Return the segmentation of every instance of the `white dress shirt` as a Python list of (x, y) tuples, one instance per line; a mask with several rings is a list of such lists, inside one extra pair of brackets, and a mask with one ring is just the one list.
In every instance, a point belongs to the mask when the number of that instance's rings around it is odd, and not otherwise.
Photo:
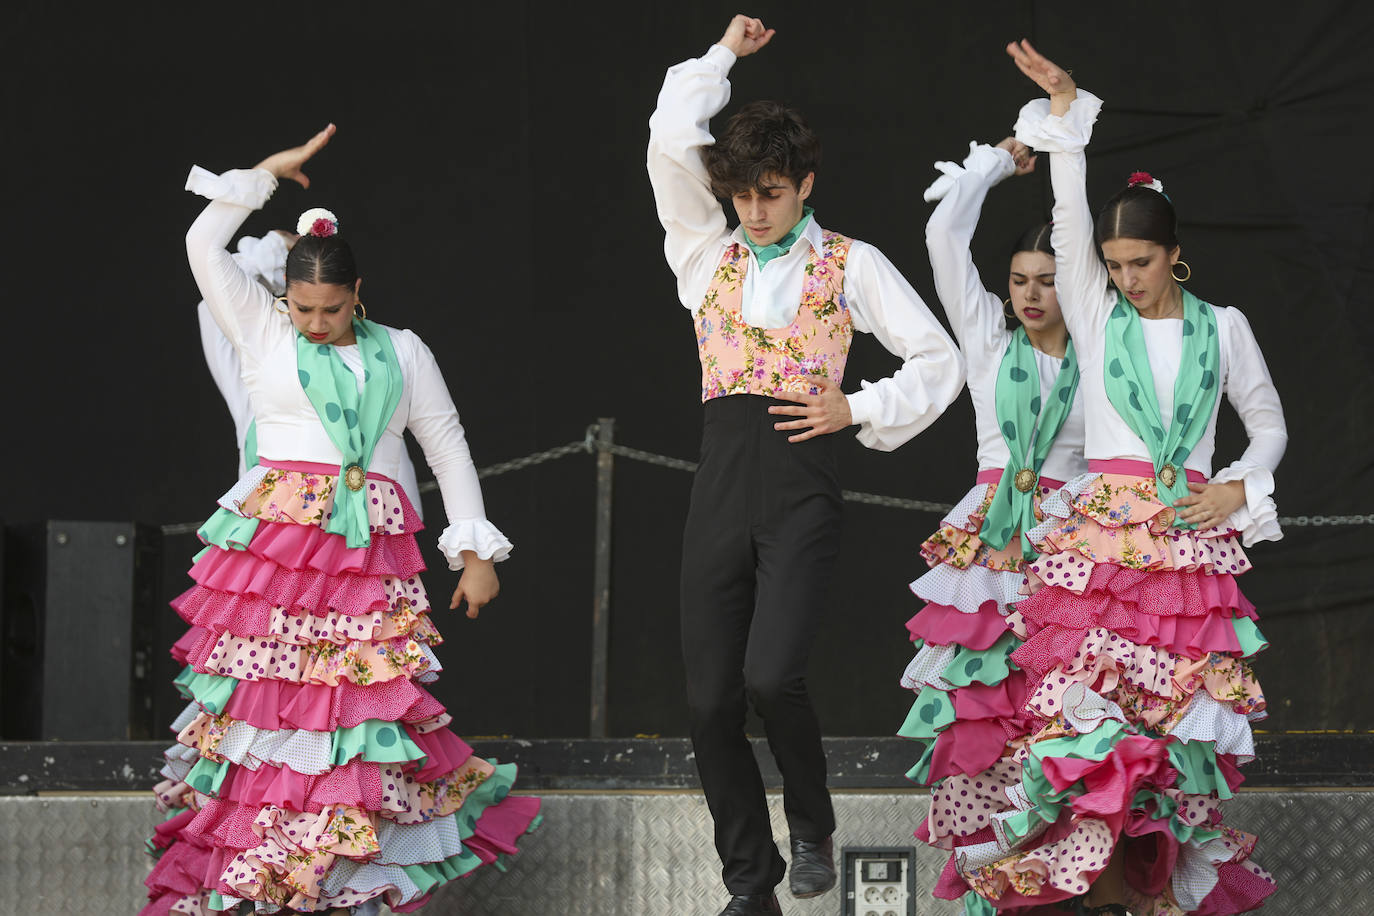
[[(1016, 138), (1036, 150), (1050, 153), (1051, 179), (1055, 197), (1052, 238), (1056, 254), (1056, 284), (1061, 306), (1079, 358), (1082, 377), (1079, 390), (1087, 411), (1085, 454), (1088, 460), (1122, 458), (1151, 461), (1148, 450), (1107, 398), (1103, 370), (1106, 323), (1117, 302), (1117, 292), (1099, 255), (1086, 193), (1086, 148), (1102, 101), (1081, 89), (1064, 117), (1050, 115), (1048, 99), (1034, 100), (1023, 108), (1016, 125)], [(1281, 403), (1261, 351), (1245, 316), (1237, 308), (1211, 306), (1217, 322), (1220, 356), (1220, 389), (1240, 416), (1250, 441), (1241, 458), (1212, 475), (1218, 409), (1213, 409), (1205, 432), (1184, 464), (1216, 483), (1243, 480), (1247, 502), (1227, 522), (1242, 533), (1245, 544), (1282, 537), (1273, 500), (1274, 472), (1286, 449), (1287, 435)], [(1166, 429), (1173, 415), (1174, 385), (1182, 354), (1182, 319), (1141, 320), (1161, 416)]]
[[(212, 318), (236, 351), (241, 364), (240, 374), (257, 421), (258, 452), (263, 461), (308, 461), (338, 466), (343, 455), (331, 441), (297, 378), (296, 332), (288, 316), (274, 309), (273, 295), (243, 270), (225, 248), (246, 217), (269, 199), (277, 180), (265, 170), (235, 170), (220, 176), (193, 167), (186, 188), (212, 200), (188, 231), (186, 242), (190, 266)], [(374, 451), (369, 470), (398, 481), (407, 460), (402, 435), (407, 428), (415, 435), (439, 484), (449, 523), (438, 542), (452, 569), (462, 568), (461, 550), (473, 550), (481, 557), (502, 560), (510, 553), (511, 543), (486, 519), (480, 487), (457, 412), (433, 354), (413, 331), (387, 328), (404, 378), (401, 399)], [(339, 347), (339, 355), (357, 372), (360, 368), (356, 347)]]
[[(745, 322), (756, 327), (781, 328), (791, 324), (800, 305), (804, 269), (812, 250), (820, 250), (822, 229), (813, 216), (790, 251), (760, 268), (740, 229), (730, 232), (722, 206), (712, 192), (700, 150), (714, 143), (708, 121), (727, 104), (731, 92), (727, 75), (736, 58), (728, 49), (716, 44), (703, 57), (678, 64), (668, 71), (649, 125), (648, 170), (665, 236), (664, 253), (677, 279), (679, 301), (692, 313), (700, 307), (727, 246), (739, 241), (749, 262), (742, 291), (741, 313)], [(931, 424), (957, 396), (964, 382), (964, 366), (957, 348), (908, 282), (876, 247), (855, 240), (849, 251), (843, 289), (855, 329), (873, 334), (886, 349), (903, 360), (903, 365), (891, 378), (861, 382), (863, 390), (847, 395), (853, 421), (860, 426), (858, 438), (865, 446), (883, 451), (895, 449)]]
[[(999, 370), (1011, 337), (1003, 310), (1003, 298), (983, 287), (970, 253), (970, 245), (988, 190), (1015, 172), (1014, 162), (1008, 151), (974, 143), (961, 168), (941, 166), (946, 174), (927, 191), (926, 200), (941, 198), (926, 225), (926, 239), (936, 290), (967, 364), (967, 383), (974, 406), (979, 470), (1003, 469), (1011, 460), (996, 412), (996, 387)], [(1047, 455), (1041, 475), (1065, 482), (1085, 472), (1083, 398), (1077, 395)], [(1062, 359), (1035, 349), (1034, 354), (1039, 375), (1041, 404), (1048, 404), (1052, 388), (1062, 366)]]

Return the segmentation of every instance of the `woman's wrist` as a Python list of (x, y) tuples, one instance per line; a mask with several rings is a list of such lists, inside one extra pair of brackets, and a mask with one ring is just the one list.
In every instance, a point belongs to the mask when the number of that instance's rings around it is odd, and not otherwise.
[(1050, 94), (1050, 113), (1055, 116), (1062, 117), (1068, 113), (1072, 103), (1077, 97), (1076, 85), (1068, 89), (1055, 92)]

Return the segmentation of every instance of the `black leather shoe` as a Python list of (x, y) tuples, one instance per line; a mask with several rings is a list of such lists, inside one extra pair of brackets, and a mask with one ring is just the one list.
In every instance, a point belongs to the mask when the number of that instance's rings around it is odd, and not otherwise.
[(808, 898), (818, 896), (832, 889), (836, 884), (837, 876), (833, 860), (833, 839), (827, 836), (823, 841), (814, 842), (792, 838), (790, 844), (792, 857), (788, 873), (790, 891), (795, 898)]
[(782, 911), (775, 895), (769, 894), (757, 894), (753, 895), (734, 895), (719, 916), (781, 916)]

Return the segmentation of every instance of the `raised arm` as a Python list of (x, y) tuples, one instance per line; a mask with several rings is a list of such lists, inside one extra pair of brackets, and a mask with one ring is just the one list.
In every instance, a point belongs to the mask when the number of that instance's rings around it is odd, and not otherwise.
[(1066, 72), (1040, 54), (1027, 42), (1009, 44), (1007, 50), (1020, 69), (1050, 95), (1048, 99), (1034, 100), (1023, 107), (1015, 127), (1016, 139), (1037, 151), (1050, 153), (1050, 173), (1054, 197), (1052, 243), (1056, 253), (1056, 290), (1065, 321), (1077, 348), (1094, 345), (1115, 301), (1108, 293), (1108, 273), (1100, 261), (1086, 189), (1086, 149), (1102, 101), (1092, 94), (1078, 89)]
[(647, 167), (660, 221), (665, 231), (664, 254), (678, 281), (679, 299), (687, 309), (695, 309), (717, 266), (722, 240), (728, 236), (726, 216), (712, 191), (701, 151), (714, 143), (708, 123), (728, 102), (731, 90), (727, 76), (736, 59), (753, 53), (769, 43), (774, 31), (765, 29), (759, 20), (736, 15), (719, 42), (702, 56), (676, 65), (668, 71), (658, 97), (657, 108), (651, 117)]
[(937, 163), (937, 168), (946, 173), (926, 190), (925, 199), (940, 201), (926, 224), (926, 241), (937, 295), (964, 354), (969, 360), (994, 352), (1000, 354), (1006, 347), (1007, 332), (1001, 297), (984, 287), (971, 255), (970, 244), (988, 191), (1009, 175), (1033, 168), (1033, 157), (1027, 157), (1024, 165), (1017, 165), (1013, 150), (1025, 151), (1025, 147), (1009, 137), (996, 147), (972, 143), (962, 168), (951, 163)]
[(211, 316), (207, 305), (203, 300), (198, 306), (197, 315), (203, 352), (213, 380), (225, 402), (233, 421), (240, 460), (239, 475), (245, 472), (243, 451), (245, 434), (252, 419), (251, 403), (247, 387), (241, 376), (241, 365), (237, 352)]
[(303, 164), (328, 143), (334, 132), (332, 123), (305, 144), (270, 156), (252, 170), (234, 170), (217, 175), (194, 166), (187, 180), (186, 188), (212, 200), (192, 225), (186, 236), (188, 260), (201, 294), (216, 322), (233, 345), (240, 349), (263, 330), (271, 314), (272, 295), (239, 265), (226, 247), (249, 214), (262, 206), (276, 189), (279, 179), (288, 178), (308, 187), (309, 180), (302, 170)]

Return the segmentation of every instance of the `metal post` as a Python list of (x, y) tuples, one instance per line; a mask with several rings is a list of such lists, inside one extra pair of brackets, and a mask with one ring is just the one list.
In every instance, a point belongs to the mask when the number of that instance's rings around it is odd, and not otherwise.
[(592, 624), (591, 685), (589, 735), (595, 739), (607, 736), (607, 717), (612, 514), (613, 466), (614, 456), (610, 449), (614, 439), (614, 418), (598, 418), (596, 439), (597, 471), (593, 617)]

